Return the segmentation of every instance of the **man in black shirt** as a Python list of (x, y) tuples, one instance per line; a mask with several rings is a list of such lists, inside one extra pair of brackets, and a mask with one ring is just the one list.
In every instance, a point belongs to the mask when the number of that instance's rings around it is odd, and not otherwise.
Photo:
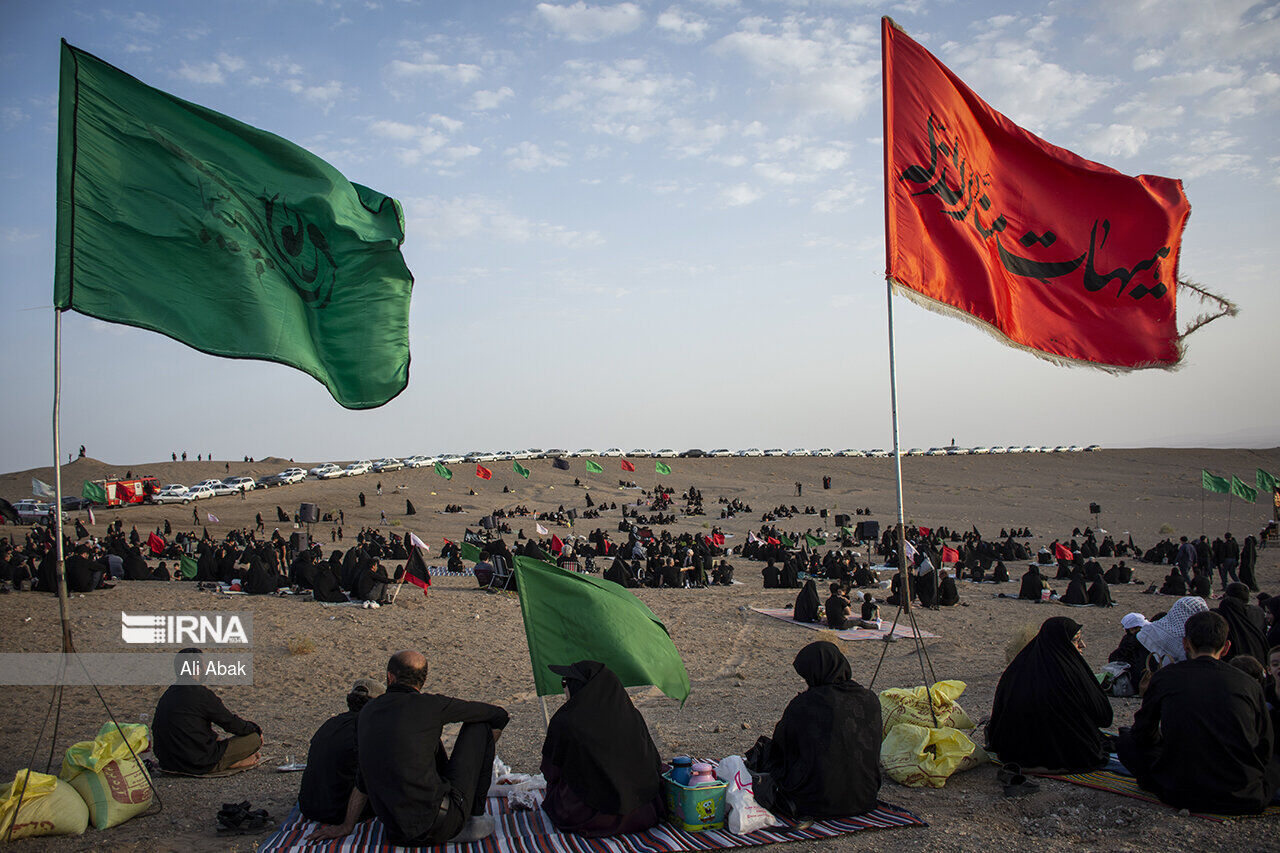
[(1131, 729), (1121, 729), (1117, 757), (1136, 777), (1140, 785), (1174, 807), (1221, 814), (1258, 814), (1267, 807), (1280, 783), (1280, 764), (1273, 760), (1273, 730), (1262, 689), (1257, 681), (1220, 659), (1230, 647), (1227, 622), (1215, 612), (1199, 612), (1187, 620), (1183, 642), (1188, 658), (1160, 669), (1152, 677)]
[[(342, 824), (354, 790), (358, 767), (357, 748), (357, 720), (360, 710), (370, 701), (384, 693), (382, 685), (370, 679), (361, 678), (355, 682), (346, 698), (348, 711), (332, 717), (320, 726), (311, 740), (299, 793), (299, 808), (305, 818), (326, 824)], [(366, 803), (356, 819), (362, 821), (373, 817), (372, 809)]]
[[(170, 686), (157, 703), (153, 727), (153, 751), (163, 770), (187, 775), (204, 775), (257, 764), (262, 741), (260, 726), (232, 714), (212, 690), (198, 683), (201, 650), (188, 647), (180, 652), (175, 661), (176, 683)], [(215, 724), (233, 737), (218, 739), (211, 726)]]
[[(504, 708), (480, 702), (470, 702), (420, 691), (427, 674), (427, 659), (419, 652), (404, 649), (391, 657), (387, 670), (387, 692), (367, 704), (359, 714), (357, 732), (359, 766), (355, 789), (342, 825), (321, 827), (311, 839), (337, 838), (352, 832), (366, 797), (375, 814), (384, 823), (389, 841), (402, 846), (436, 845), (450, 841), (464, 843), (487, 837), (493, 830), (493, 819), (483, 815), (495, 752), (495, 743), (510, 718)], [(447, 755), (441, 740), (442, 727), (455, 722), (462, 723), (451, 757)]]

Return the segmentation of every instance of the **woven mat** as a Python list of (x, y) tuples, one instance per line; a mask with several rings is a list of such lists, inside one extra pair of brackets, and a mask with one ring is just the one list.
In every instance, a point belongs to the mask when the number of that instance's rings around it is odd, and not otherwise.
[[(1073, 774), (1035, 774), (1044, 778), (1054, 779), (1089, 788), (1105, 791), (1171, 808), (1162, 802), (1152, 793), (1140, 788), (1134, 777), (1122, 775), (1106, 769), (1092, 772)], [(1224, 815), (1208, 813), (1189, 813), (1194, 817), (1217, 822), (1225, 822), (1238, 819), (1260, 817), (1274, 817), (1280, 815), (1280, 805), (1273, 804), (1259, 815)]]
[[(882, 626), (879, 630), (859, 627), (834, 632), (841, 640), (865, 640), (882, 639), (887, 635), (892, 624), (892, 620), (882, 620)], [(753, 611), (797, 626), (815, 630), (832, 630), (824, 622), (812, 623), (800, 622), (792, 619), (792, 609), (768, 609), (752, 607)], [(894, 631), (894, 637), (911, 638), (915, 635), (910, 627), (900, 620)], [(921, 629), (919, 633), (920, 638), (935, 638), (939, 635)]]

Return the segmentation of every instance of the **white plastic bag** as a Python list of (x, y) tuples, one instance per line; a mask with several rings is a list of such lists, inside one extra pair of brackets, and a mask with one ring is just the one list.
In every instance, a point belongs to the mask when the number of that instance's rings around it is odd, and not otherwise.
[(506, 798), (510, 807), (516, 810), (530, 810), (538, 808), (544, 799), (546, 791), (546, 781), (541, 773), (531, 775), (512, 772), (511, 768), (495, 755), (491, 778), (489, 796), (501, 796)]
[(775, 816), (755, 800), (753, 790), (753, 778), (741, 756), (733, 755), (722, 759), (717, 766), (717, 777), (727, 784), (726, 795), (726, 803), (729, 809), (728, 816), (728, 830), (735, 834), (747, 834), (767, 827), (784, 825)]

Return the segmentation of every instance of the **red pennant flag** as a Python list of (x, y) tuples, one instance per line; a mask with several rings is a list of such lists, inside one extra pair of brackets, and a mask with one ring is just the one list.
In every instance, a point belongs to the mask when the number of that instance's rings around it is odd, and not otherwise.
[(710, 538), (712, 543), (716, 546), (721, 547), (725, 545), (725, 536), (721, 533), (713, 533)]
[(153, 554), (158, 555), (162, 554), (166, 546), (165, 540), (154, 532), (149, 534), (148, 539), (148, 545)]
[(403, 580), (408, 582), (420, 588), (425, 596), (430, 586), (430, 575), (425, 559), (425, 546), (417, 536), (409, 534), (410, 546), (408, 559), (405, 566)]
[(551, 550), (556, 556), (560, 555), (563, 549), (563, 542), (553, 533), (551, 540)]
[(476, 476), (485, 480), (490, 480), (492, 477), (492, 471), (477, 463), (476, 468)]
[(1056, 559), (1072, 560), (1074, 556), (1070, 548), (1060, 543), (1055, 543), (1054, 550), (1054, 555)]
[(635, 472), (636, 469), (633, 463), (632, 463), (625, 458), (621, 460), (621, 470), (629, 472)]
[(927, 527), (919, 526), (917, 528), (919, 536), (923, 537), (927, 537), (931, 535), (931, 528)]
[(1078, 361), (1122, 369), (1173, 366), (1181, 358), (1176, 322), (1176, 289), (1180, 243), (1190, 208), (1179, 180), (1146, 175), (1131, 177), (1037, 138), (988, 105), (932, 55), (885, 18), (882, 22), (885, 133), (886, 269), (900, 293), (929, 308), (975, 320), (1006, 343), (1060, 362)]
[(428, 591), (430, 584), (429, 579), (423, 579), (407, 572), (404, 576), (404, 581), (416, 586), (422, 590), (424, 596), (428, 595)]
[(776, 546), (781, 544), (779, 539), (771, 536), (766, 539), (767, 544)]
[(958, 550), (956, 549), (944, 546), (942, 552), (940, 562), (943, 563), (959, 563), (960, 557)]

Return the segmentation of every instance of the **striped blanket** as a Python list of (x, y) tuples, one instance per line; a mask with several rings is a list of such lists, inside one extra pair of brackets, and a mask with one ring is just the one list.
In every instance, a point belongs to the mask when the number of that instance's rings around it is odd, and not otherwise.
[(304, 850), (308, 853), (372, 853), (376, 851), (440, 850), (444, 853), (669, 853), (752, 846), (781, 842), (829, 838), (863, 830), (928, 825), (924, 821), (905, 809), (880, 801), (876, 810), (864, 815), (844, 819), (819, 821), (807, 829), (796, 829), (789, 826), (763, 830), (746, 835), (737, 835), (724, 831), (685, 832), (663, 823), (645, 832), (607, 838), (591, 839), (559, 832), (541, 809), (530, 811), (511, 811), (504, 797), (489, 797), (486, 812), (495, 817), (495, 834), (483, 841), (465, 845), (446, 844), (438, 848), (397, 848), (386, 841), (382, 824), (376, 819), (359, 824), (351, 835), (339, 840), (306, 844), (306, 839), (318, 825), (303, 818), (296, 806), (277, 831), (263, 842), (257, 853)]
[[(1163, 805), (1155, 795), (1139, 787), (1135, 778), (1107, 770), (1099, 770), (1094, 772), (1073, 774), (1037, 774), (1047, 778), (1054, 779), (1089, 788), (1105, 791), (1148, 802)], [(1204, 813), (1190, 813), (1195, 817), (1217, 822), (1224, 822), (1245, 817), (1274, 817), (1280, 815), (1280, 805), (1272, 804), (1260, 815), (1251, 815), (1239, 816)]]
[[(883, 639), (893, 624), (892, 620), (882, 620), (880, 630), (858, 627), (834, 632), (841, 640), (851, 640)], [(784, 608), (770, 609), (752, 607), (752, 611), (801, 627), (817, 630), (830, 630), (825, 622), (817, 623), (798, 622), (792, 618), (792, 610)], [(894, 637), (913, 638), (913, 630), (901, 619), (894, 630)], [(921, 629), (919, 635), (923, 638), (935, 638), (939, 635)]]
[(472, 568), (466, 567), (460, 570), (451, 570), (443, 566), (429, 566), (428, 571), (430, 576), (474, 576), (474, 572)]

